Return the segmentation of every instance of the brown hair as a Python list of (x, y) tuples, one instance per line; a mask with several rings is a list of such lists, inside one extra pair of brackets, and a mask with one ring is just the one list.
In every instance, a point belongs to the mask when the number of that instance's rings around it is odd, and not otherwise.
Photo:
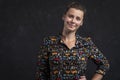
[(72, 2), (68, 4), (66, 10), (65, 8), (64, 14), (66, 14), (66, 13), (70, 8), (74, 8), (80, 10), (81, 10), (85, 13), (84, 14), (86, 13), (86, 8), (81, 4), (79, 3), (81, 2)]

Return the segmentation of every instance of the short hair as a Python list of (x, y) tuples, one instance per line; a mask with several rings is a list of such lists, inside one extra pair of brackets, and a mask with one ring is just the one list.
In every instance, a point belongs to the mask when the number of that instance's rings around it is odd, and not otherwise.
[(70, 8), (74, 8), (80, 10), (81, 10), (85, 13), (84, 14), (86, 13), (86, 9), (85, 6), (84, 6), (81, 4), (79, 3), (81, 2), (76, 1), (72, 2), (68, 4), (66, 9), (65, 9), (64, 13), (65, 15)]

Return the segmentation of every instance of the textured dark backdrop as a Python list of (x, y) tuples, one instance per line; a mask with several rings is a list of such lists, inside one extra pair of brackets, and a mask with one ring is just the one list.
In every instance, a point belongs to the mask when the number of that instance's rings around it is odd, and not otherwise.
[[(62, 11), (63, 11), (66, 4), (66, 2), (71, 1), (69, 0), (0, 0), (0, 80), (34, 80), (35, 69), (36, 65), (36, 55), (39, 50), (39, 47), (41, 43), (43, 37), (52, 34), (54, 34), (59, 33), (62, 27), (62, 19), (61, 21)], [(110, 71), (107, 74), (104, 79), (107, 80), (120, 80), (120, 67), (119, 69), (120, 63), (120, 57), (119, 59), (120, 53), (119, 55), (120, 47), (120, 17), (119, 6), (120, 8), (119, 0), (78, 0), (85, 5), (87, 9), (87, 13), (85, 21), (83, 26), (79, 31), (79, 33), (83, 36), (90, 36), (98, 47), (104, 54), (108, 58), (111, 65)], [(95, 68), (95, 67), (93, 63), (89, 61), (89, 62), (87, 75), (89, 79), (92, 75)]]

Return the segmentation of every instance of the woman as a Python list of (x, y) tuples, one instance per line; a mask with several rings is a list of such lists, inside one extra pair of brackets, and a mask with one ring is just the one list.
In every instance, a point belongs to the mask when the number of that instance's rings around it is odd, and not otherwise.
[(51, 36), (44, 38), (44, 41), (42, 46), (41, 47), (40, 52), (38, 55), (38, 59), (36, 76), (36, 80), (87, 80), (85, 75), (87, 63), (87, 60), (92, 60), (97, 66), (96, 72), (95, 73), (91, 80), (101, 80), (105, 74), (108, 70), (109, 69), (109, 65), (108, 61), (105, 56), (101, 53), (95, 45), (90, 38), (84, 38), (76, 34), (77, 30), (83, 25), (83, 21), (84, 17), (86, 11), (84, 7), (77, 2), (72, 2), (72, 3), (68, 5), (62, 18), (64, 22), (62, 34), (55, 36)]

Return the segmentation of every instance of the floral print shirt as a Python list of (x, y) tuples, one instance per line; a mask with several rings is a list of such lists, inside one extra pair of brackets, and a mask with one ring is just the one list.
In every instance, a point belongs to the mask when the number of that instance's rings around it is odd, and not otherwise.
[(109, 67), (109, 65), (108, 61), (105, 56), (101, 53), (92, 41), (91, 38), (84, 38), (78, 35), (76, 35), (76, 40), (75, 47), (74, 47), (70, 49), (67, 47), (61, 39), (61, 35), (57, 35), (59, 36), (51, 36), (44, 38), (44, 40), (43, 44), (40, 48), (40, 51), (37, 57), (38, 57), (37, 65), (37, 69), (35, 77), (35, 80), (79, 80), (80, 78), (80, 76), (85, 75), (86, 70), (87, 66), (87, 60), (92, 60), (97, 66), (96, 73), (103, 75), (105, 75), (106, 71), (108, 71)]

